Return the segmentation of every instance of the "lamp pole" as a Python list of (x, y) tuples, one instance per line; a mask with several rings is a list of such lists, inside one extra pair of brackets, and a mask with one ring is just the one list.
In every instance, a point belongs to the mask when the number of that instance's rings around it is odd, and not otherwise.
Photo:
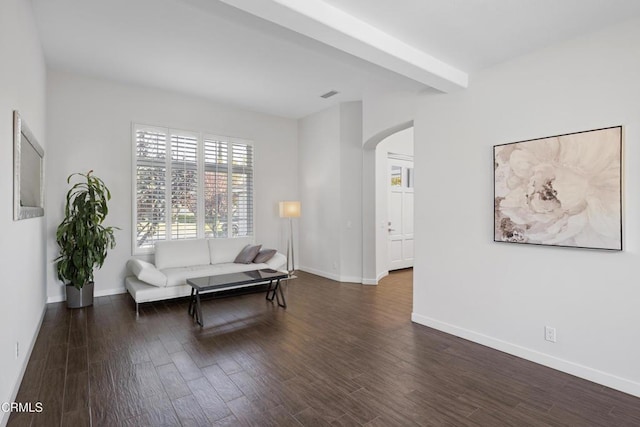
[(295, 266), (293, 225), (293, 219), (300, 216), (300, 201), (283, 201), (279, 203), (279, 213), (281, 218), (289, 218), (289, 237), (287, 243), (287, 271), (289, 276), (293, 276), (295, 272)]
[(291, 255), (291, 266), (288, 265), (288, 270), (289, 276), (292, 276), (295, 271), (294, 251), (293, 232), (293, 222), (292, 217), (289, 217), (290, 233), (289, 243), (287, 252), (287, 258), (289, 262), (289, 249), (290, 247)]

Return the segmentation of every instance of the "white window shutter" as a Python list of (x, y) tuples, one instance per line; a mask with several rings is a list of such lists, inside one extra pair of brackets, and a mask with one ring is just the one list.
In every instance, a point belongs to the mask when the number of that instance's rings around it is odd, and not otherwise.
[(134, 124), (135, 164), (135, 200), (133, 212), (135, 227), (134, 253), (151, 252), (156, 241), (171, 239), (190, 239), (199, 237), (220, 238), (252, 236), (254, 232), (253, 183), (253, 147), (249, 142), (183, 131), (179, 131)]
[(253, 236), (253, 147), (247, 144), (235, 142), (231, 144), (232, 148), (232, 206), (233, 236)]
[(166, 240), (165, 214), (166, 204), (166, 157), (166, 133), (157, 130), (138, 128), (135, 133), (136, 144), (136, 248), (151, 248), (157, 240)]
[(228, 190), (229, 178), (228, 170), (229, 166), (228, 155), (228, 143), (212, 137), (205, 137), (204, 140), (204, 176), (205, 220), (205, 237), (228, 237), (228, 218), (229, 194)]
[(198, 183), (197, 153), (198, 149), (198, 136), (181, 133), (171, 133), (171, 239), (190, 239), (197, 238), (198, 224), (197, 225)]

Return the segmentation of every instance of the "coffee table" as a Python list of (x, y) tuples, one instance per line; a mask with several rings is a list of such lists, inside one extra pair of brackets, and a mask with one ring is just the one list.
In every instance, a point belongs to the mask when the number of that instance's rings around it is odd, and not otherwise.
[(284, 294), (280, 285), (280, 281), (289, 277), (287, 273), (270, 269), (262, 269), (243, 272), (225, 274), (187, 279), (186, 283), (192, 287), (189, 305), (188, 312), (202, 328), (203, 322), (201, 307), (200, 293), (211, 293), (253, 286), (269, 282), (267, 290), (266, 299), (272, 302), (275, 297), (280, 307), (286, 308), (286, 302)]

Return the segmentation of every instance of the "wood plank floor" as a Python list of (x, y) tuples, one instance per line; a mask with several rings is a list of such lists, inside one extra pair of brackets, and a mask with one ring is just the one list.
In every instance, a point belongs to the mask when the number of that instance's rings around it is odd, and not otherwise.
[(342, 284), (304, 273), (287, 285), (287, 310), (266, 301), (262, 293), (204, 301), (203, 306), (205, 328), (196, 327), (188, 315), (186, 300), (141, 305), (139, 319), (129, 294), (99, 298), (93, 307), (69, 311), (63, 303), (49, 305), (16, 401), (44, 403), (44, 411), (39, 414), (12, 414), (8, 425), (15, 426), (328, 426), (530, 426), (640, 426), (640, 399), (636, 398), (410, 322), (412, 291), (412, 270), (390, 274), (378, 287)]

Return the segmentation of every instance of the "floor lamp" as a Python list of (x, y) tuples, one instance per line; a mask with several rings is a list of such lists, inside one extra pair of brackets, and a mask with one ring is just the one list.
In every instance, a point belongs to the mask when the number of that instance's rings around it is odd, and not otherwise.
[(292, 222), (293, 218), (299, 218), (301, 210), (299, 201), (283, 201), (279, 203), (279, 214), (281, 218), (289, 218), (289, 237), (287, 245), (287, 269), (289, 276), (292, 276), (295, 271), (294, 253), (293, 234), (293, 227)]

